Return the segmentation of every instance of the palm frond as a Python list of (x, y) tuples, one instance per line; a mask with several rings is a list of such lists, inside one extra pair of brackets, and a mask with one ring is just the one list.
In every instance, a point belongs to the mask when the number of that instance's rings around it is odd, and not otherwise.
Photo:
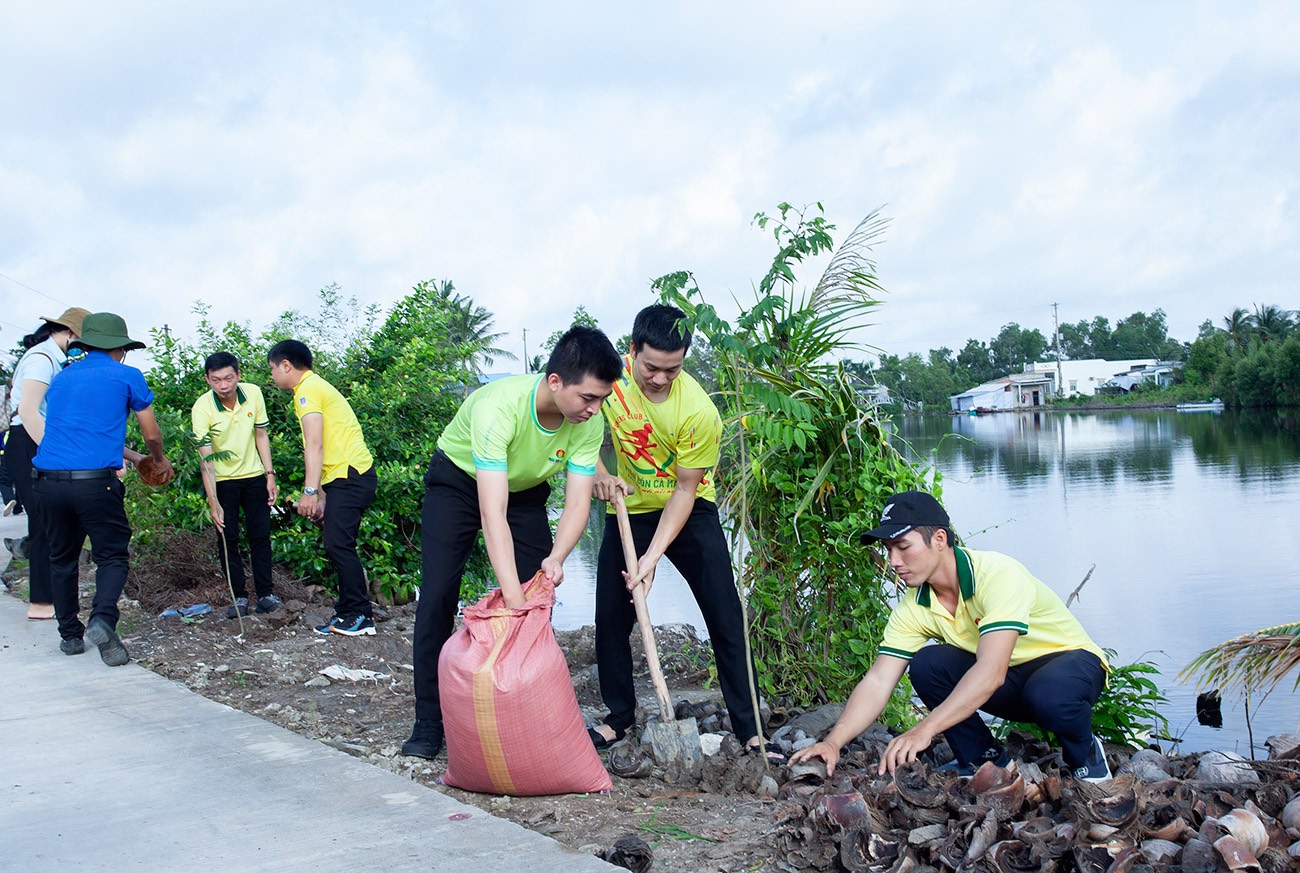
[[(1290, 673), (1300, 666), (1300, 621), (1261, 629), (1222, 642), (1201, 653), (1179, 673), (1180, 681), (1196, 677), (1198, 685), (1229, 689), (1239, 688), (1244, 692), (1253, 693), (1261, 691), (1268, 694)], [(1300, 688), (1300, 676), (1295, 685)]]

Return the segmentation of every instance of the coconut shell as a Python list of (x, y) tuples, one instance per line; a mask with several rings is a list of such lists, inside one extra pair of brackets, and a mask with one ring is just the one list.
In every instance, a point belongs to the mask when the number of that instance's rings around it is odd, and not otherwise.
[(136, 469), (142, 483), (151, 487), (160, 487), (169, 483), (175, 474), (164, 472), (158, 463), (150, 456), (146, 456), (135, 464)]

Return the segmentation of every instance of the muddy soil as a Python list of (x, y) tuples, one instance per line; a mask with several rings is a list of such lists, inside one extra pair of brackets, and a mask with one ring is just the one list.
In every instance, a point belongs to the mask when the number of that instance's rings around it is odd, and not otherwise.
[[(413, 722), (412, 645), (414, 603), (376, 611), (377, 635), (368, 637), (320, 636), (311, 630), (330, 616), (332, 603), (320, 589), (277, 576), (277, 593), (286, 598), (285, 607), (273, 614), (226, 620), (229, 595), (221, 596), (224, 579), (178, 555), (172, 567), (189, 580), (183, 591), (134, 574), (123, 601), (119, 631), (135, 662), (208, 698), (277, 724), (550, 837), (576, 850), (597, 855), (632, 833), (652, 848), (654, 871), (753, 871), (773, 869), (768, 845), (775, 804), (754, 792), (726, 793), (681, 789), (653, 777), (624, 779), (614, 775), (611, 794), (521, 798), (480, 795), (438, 784), (446, 765), (445, 749), (434, 762), (399, 754)], [(721, 697), (708, 680), (711, 654), (687, 626), (665, 628), (660, 636), (661, 653), (675, 698), (702, 701)], [(591, 627), (558, 634), (584, 714), (592, 723), (603, 717), (594, 667), (594, 633)], [(331, 680), (321, 672), (334, 666), (375, 672), (379, 678), (363, 681)], [(213, 612), (191, 618), (158, 616), (164, 609), (178, 609), (207, 602)], [(20, 561), (5, 574), (13, 596), (25, 597), (24, 568)], [(654, 706), (653, 691), (638, 659), (638, 690), (645, 705)], [(88, 611), (94, 567), (82, 567), (83, 615)], [(743, 766), (762, 768), (752, 757)]]

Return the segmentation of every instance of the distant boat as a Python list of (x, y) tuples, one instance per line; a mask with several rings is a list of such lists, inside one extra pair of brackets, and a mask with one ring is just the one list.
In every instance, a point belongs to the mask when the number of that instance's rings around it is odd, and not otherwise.
[(1216, 398), (1210, 401), (1181, 403), (1176, 405), (1177, 411), (1184, 412), (1217, 412), (1222, 411), (1225, 407), (1223, 402), (1220, 399)]

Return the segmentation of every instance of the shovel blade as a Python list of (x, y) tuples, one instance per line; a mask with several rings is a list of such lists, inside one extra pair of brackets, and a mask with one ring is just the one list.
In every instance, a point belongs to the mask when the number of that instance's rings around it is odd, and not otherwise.
[(684, 765), (693, 770), (702, 766), (703, 756), (697, 722), (694, 717), (670, 722), (653, 721), (646, 724), (646, 736), (653, 758), (661, 765), (677, 764)]

